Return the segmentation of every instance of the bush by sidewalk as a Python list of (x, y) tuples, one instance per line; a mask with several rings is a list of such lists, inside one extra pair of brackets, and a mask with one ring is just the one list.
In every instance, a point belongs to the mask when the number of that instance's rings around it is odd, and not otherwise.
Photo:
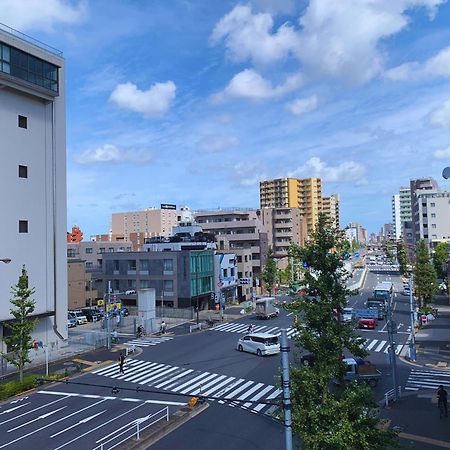
[[(8, 398), (34, 388), (37, 386), (37, 378), (41, 378), (43, 375), (29, 374), (30, 375), (25, 375), (22, 382), (18, 379), (7, 382), (0, 385), (0, 400), (5, 400)], [(44, 377), (49, 380), (55, 380), (65, 377), (61, 374), (54, 374)]]

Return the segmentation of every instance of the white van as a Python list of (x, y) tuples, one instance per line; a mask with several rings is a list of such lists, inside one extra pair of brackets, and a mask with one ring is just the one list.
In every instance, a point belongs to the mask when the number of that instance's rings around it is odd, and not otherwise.
[(69, 311), (70, 314), (74, 317), (77, 322), (77, 326), (78, 325), (86, 324), (88, 322), (87, 318), (82, 312), (82, 311), (77, 310), (75, 311)]
[(244, 351), (248, 352), (255, 353), (259, 356), (267, 355), (276, 354), (280, 353), (280, 345), (278, 336), (273, 334), (265, 333), (251, 333), (246, 335), (239, 339), (236, 347), (238, 351)]

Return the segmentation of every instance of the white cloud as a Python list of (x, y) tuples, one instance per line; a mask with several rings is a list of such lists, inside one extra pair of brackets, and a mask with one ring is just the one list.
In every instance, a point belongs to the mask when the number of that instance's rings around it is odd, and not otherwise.
[[(250, 187), (254, 187), (258, 185), (260, 181), (266, 178), (265, 170), (261, 163), (257, 162), (243, 161), (238, 163), (231, 167), (231, 172), (234, 177), (241, 186)], [(227, 166), (227, 171), (229, 168)]]
[(300, 115), (312, 111), (317, 108), (318, 104), (318, 97), (314, 95), (309, 97), (296, 99), (286, 104), (287, 109), (295, 115)]
[(450, 160), (450, 146), (444, 149), (434, 151), (434, 158), (440, 160)]
[(366, 170), (364, 166), (357, 162), (353, 161), (345, 161), (335, 166), (330, 166), (318, 157), (312, 157), (301, 166), (289, 173), (289, 177), (297, 177), (301, 178), (318, 177), (324, 181), (337, 183), (344, 182), (351, 182), (355, 184), (366, 184), (365, 174)]
[(293, 75), (287, 78), (285, 82), (274, 87), (271, 82), (262, 77), (259, 73), (252, 69), (245, 69), (234, 76), (225, 89), (220, 93), (215, 95), (213, 99), (217, 102), (223, 101), (227, 97), (245, 98), (253, 100), (260, 100), (280, 97), (296, 89), (300, 86), (302, 80), (299, 74)]
[(434, 126), (448, 128), (446, 127), (450, 127), (450, 100), (447, 100), (438, 108), (432, 111), (429, 116), (429, 123)]
[(238, 146), (240, 142), (238, 138), (234, 136), (223, 135), (219, 134), (212, 134), (203, 137), (197, 144), (200, 150), (205, 153), (216, 153), (227, 150), (234, 147)]
[(251, 3), (254, 9), (260, 11), (268, 12), (273, 15), (279, 14), (290, 14), (294, 12), (296, 8), (295, 0), (251, 0)]
[(77, 163), (85, 165), (94, 164), (106, 164), (129, 163), (137, 163), (144, 164), (153, 160), (153, 155), (146, 151), (140, 150), (136, 151), (128, 150), (123, 150), (111, 144), (106, 144), (101, 147), (95, 149), (87, 150), (78, 155), (74, 158)]
[(85, 0), (77, 2), (70, 2), (66, 0), (0, 0), (1, 22), (6, 24), (20, 31), (38, 30), (47, 31), (51, 31), (56, 23), (65, 24), (74, 24), (80, 22), (84, 17), (87, 9)]
[(273, 34), (272, 31), (274, 25), (272, 17), (269, 13), (260, 13), (252, 14), (251, 6), (245, 5), (237, 5), (216, 24), (211, 37), (211, 43), (217, 44), (224, 39), (228, 54), (233, 61), (242, 62), (249, 59), (256, 63), (265, 64), (280, 61), (289, 55), (299, 44), (299, 40), (298, 35), (294, 28), (286, 24), (281, 25)]
[(147, 91), (139, 90), (135, 84), (129, 82), (117, 85), (111, 94), (110, 100), (117, 104), (119, 107), (144, 114), (146, 116), (160, 116), (164, 114), (168, 111), (175, 96), (176, 86), (171, 80), (164, 83), (155, 83)]
[(416, 62), (408, 62), (386, 71), (385, 76), (394, 81), (416, 80), (433, 77), (450, 77), (450, 46), (449, 46), (442, 49), (435, 55), (422, 63)]

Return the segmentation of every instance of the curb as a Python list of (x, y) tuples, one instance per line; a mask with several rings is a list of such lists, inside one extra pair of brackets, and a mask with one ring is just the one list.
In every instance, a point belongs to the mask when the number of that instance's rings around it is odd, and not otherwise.
[(206, 402), (198, 406), (192, 408), (187, 406), (176, 411), (169, 417), (169, 422), (158, 422), (157, 424), (142, 432), (140, 440), (132, 439), (121, 444), (121, 449), (126, 450), (146, 450), (154, 444), (205, 410), (209, 407), (209, 403)]

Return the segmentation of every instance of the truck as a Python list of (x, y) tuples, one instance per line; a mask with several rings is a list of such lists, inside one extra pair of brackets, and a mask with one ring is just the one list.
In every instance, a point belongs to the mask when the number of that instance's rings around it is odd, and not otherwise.
[(257, 318), (264, 319), (269, 319), (272, 317), (277, 317), (279, 314), (279, 309), (272, 304), (276, 301), (275, 297), (266, 297), (260, 299), (256, 301), (256, 307), (255, 309)]
[(376, 366), (368, 361), (360, 360), (357, 361), (355, 358), (346, 358), (342, 360), (347, 366), (346, 373), (344, 377), (345, 381), (354, 381), (352, 380), (364, 381), (368, 383), (370, 387), (375, 387), (378, 383), (379, 379), (381, 379), (381, 373), (376, 367)]
[(382, 320), (385, 318), (385, 300), (382, 298), (375, 298), (371, 297), (373, 298), (368, 298), (366, 305), (369, 310), (375, 310), (377, 313), (377, 319)]

